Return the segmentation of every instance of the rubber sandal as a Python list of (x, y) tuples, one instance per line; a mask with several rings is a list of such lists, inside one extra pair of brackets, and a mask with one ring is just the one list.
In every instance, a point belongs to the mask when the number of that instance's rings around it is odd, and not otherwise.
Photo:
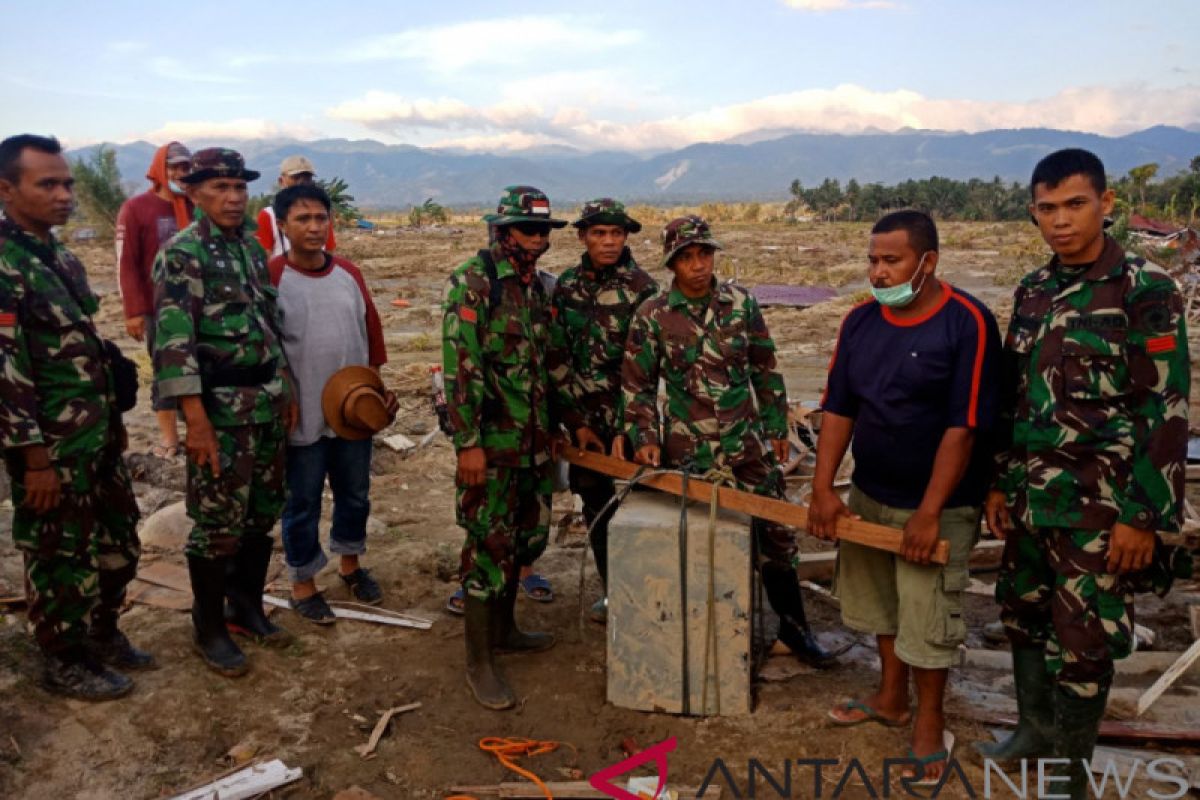
[(289, 606), (306, 620), (323, 625), (328, 625), (336, 623), (336, 616), (320, 592), (300, 600), (289, 597)]
[(182, 452), (180, 445), (171, 446), (160, 444), (156, 444), (151, 448), (150, 453), (157, 458), (174, 461)]
[[(857, 700), (847, 700), (829, 711), (827, 715), (837, 727), (852, 727), (864, 723), (873, 722), (888, 727), (894, 728), (907, 726), (911, 721), (911, 712), (906, 713), (899, 719), (893, 719), (884, 716), (871, 707)], [(848, 711), (862, 711), (864, 716), (856, 719), (846, 720), (835, 715), (835, 710)]]
[(460, 587), (450, 596), (445, 605), (446, 611), (457, 616), (463, 616), (465, 612), (464, 608), (465, 602), (464, 590)]
[(907, 750), (907, 758), (920, 766), (921, 772), (921, 780), (915, 780), (915, 775), (905, 775), (901, 777), (906, 785), (925, 787), (937, 786), (945, 777), (945, 771), (937, 777), (925, 778), (925, 767), (943, 760), (948, 766), (955, 739), (954, 735), (948, 731), (944, 731), (943, 741), (944, 745), (943, 749), (923, 757), (917, 756), (911, 747)]
[(369, 605), (379, 605), (383, 599), (383, 592), (377, 581), (371, 575), (367, 569), (360, 567), (348, 575), (339, 573), (339, 577), (349, 589), (353, 597), (359, 602)]
[(520, 580), (521, 587), (526, 596), (533, 601), (547, 603), (552, 602), (554, 598), (551, 584), (546, 578), (539, 574), (535, 573), (531, 574)]

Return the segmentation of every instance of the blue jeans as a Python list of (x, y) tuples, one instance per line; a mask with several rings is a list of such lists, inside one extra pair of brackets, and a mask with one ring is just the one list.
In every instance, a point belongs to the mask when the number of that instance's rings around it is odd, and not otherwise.
[(329, 548), (330, 552), (341, 555), (358, 555), (365, 552), (366, 524), (370, 511), (369, 492), (372, 439), (354, 441), (336, 437), (323, 437), (315, 443), (304, 446), (288, 446), (286, 457), (287, 501), (282, 517), (282, 536), (289, 574), (293, 582), (311, 580), (329, 562), (319, 542), (319, 525), (324, 487), (327, 478), (334, 497), (334, 506)]

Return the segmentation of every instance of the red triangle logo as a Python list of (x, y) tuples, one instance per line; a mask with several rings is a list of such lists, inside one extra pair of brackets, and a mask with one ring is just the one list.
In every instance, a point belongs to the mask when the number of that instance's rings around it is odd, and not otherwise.
[(654, 796), (657, 800), (665, 787), (668, 771), (668, 763), (667, 754), (675, 750), (677, 745), (676, 736), (652, 746), (626, 759), (596, 773), (588, 779), (592, 788), (605, 793), (616, 800), (643, 800), (626, 790), (612, 784), (610, 780), (625, 774), (650, 761), (654, 761), (657, 769), (658, 783)]

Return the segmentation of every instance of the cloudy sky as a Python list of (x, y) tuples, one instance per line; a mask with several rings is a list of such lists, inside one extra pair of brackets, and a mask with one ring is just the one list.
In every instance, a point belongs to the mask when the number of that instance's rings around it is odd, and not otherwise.
[(663, 2), (652, 0), (605, 0), (599, 3), (391, 2), (187, 3), (68, 0), (44, 4), (6, 3), (0, 61), (0, 134), (49, 131), (73, 146), (94, 142), (276, 136), (370, 138), (385, 142), (495, 150), (553, 144), (589, 149), (654, 149), (728, 139), (763, 129), (792, 128), (837, 132), (910, 127), (959, 130), (1041, 126), (1118, 135), (1158, 124), (1200, 126), (1200, 0), (782, 0)]

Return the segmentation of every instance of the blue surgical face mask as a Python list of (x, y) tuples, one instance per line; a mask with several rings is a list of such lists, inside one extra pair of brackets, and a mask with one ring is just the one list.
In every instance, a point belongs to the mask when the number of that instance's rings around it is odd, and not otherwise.
[(881, 305), (894, 308), (900, 308), (909, 305), (921, 291), (927, 274), (921, 271), (926, 254), (922, 254), (916, 273), (921, 276), (920, 285), (914, 288), (911, 280), (892, 287), (871, 287), (871, 291), (874, 297)]
[(173, 194), (181, 195), (186, 195), (185, 189), (181, 186), (174, 180), (168, 180), (168, 187)]

